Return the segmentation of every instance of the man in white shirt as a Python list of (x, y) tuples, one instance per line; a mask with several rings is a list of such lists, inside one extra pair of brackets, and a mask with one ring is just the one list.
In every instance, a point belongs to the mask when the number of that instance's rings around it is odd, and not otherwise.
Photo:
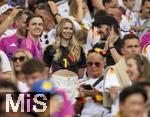
[[(105, 108), (103, 107), (102, 102), (103, 83), (103, 79), (104, 63), (103, 51), (101, 50), (92, 50), (88, 53), (87, 62), (87, 70), (86, 75), (81, 83), (80, 87), (79, 88), (79, 96), (85, 99), (86, 101), (83, 106), (83, 109), (81, 111), (81, 117), (93, 117), (97, 115), (101, 116), (102, 117), (108, 117), (109, 113), (109, 111)], [(78, 103), (79, 100), (78, 99), (76, 103)], [(96, 98), (97, 96), (98, 98), (98, 99)]]

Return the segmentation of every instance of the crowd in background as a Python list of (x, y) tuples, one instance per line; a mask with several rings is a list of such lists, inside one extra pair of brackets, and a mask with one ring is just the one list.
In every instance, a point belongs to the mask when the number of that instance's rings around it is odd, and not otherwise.
[[(150, 0), (0, 0), (0, 93), (0, 116), (7, 117), (13, 116), (16, 117), (87, 117), (150, 117)], [(17, 93), (27, 95), (24, 101), (28, 101), (28, 93), (43, 93), (49, 96), (47, 100), (46, 99), (47, 109), (43, 112), (35, 112), (32, 100), (30, 107), (26, 104), (25, 107), (26, 111), (6, 112), (6, 104), (7, 100), (4, 94), (9, 93), (14, 93), (13, 96), (17, 103)], [(30, 108), (30, 113), (28, 110)]]

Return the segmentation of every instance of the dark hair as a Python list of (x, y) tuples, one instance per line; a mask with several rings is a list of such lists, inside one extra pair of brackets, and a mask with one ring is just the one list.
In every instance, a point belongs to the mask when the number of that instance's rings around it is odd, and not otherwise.
[(94, 16), (94, 19), (98, 19), (98, 17), (104, 16), (108, 15), (106, 11), (104, 10), (98, 10)]
[(142, 96), (144, 100), (144, 102), (146, 102), (148, 98), (147, 95), (146, 91), (144, 90), (145, 89), (140, 86), (134, 85), (131, 86), (126, 88), (120, 93), (119, 97), (120, 99), (119, 98), (120, 103), (124, 103), (128, 97), (135, 94), (139, 94), (142, 95)]
[(1, 79), (0, 82), (0, 90), (1, 88), (8, 89), (12, 89), (14, 93), (15, 92), (19, 92), (19, 90), (16, 85), (12, 82), (7, 80)]
[(23, 11), (18, 13), (15, 19), (16, 20), (20, 20), (20, 17), (24, 14), (28, 16), (26, 17), (29, 17), (34, 14), (30, 11), (26, 9), (24, 10)]
[(149, 2), (150, 2), (150, 0), (142, 0), (142, 7), (144, 5), (146, 1)]
[(123, 37), (122, 44), (121, 44), (123, 48), (125, 44), (126, 39), (127, 40), (137, 39), (139, 42), (139, 37), (137, 35), (133, 34), (127, 34)]
[(42, 10), (46, 11), (49, 15), (50, 17), (54, 18), (52, 14), (52, 12), (48, 4), (46, 3), (41, 3), (36, 5), (36, 9), (41, 10)]
[(31, 15), (28, 17), (26, 23), (27, 21), (27, 26), (29, 26), (30, 20), (37, 17), (41, 18), (43, 21), (44, 23), (43, 17), (39, 15), (35, 14), (34, 14), (32, 15)]
[(22, 65), (22, 72), (27, 75), (30, 75), (37, 72), (43, 72), (45, 68), (45, 64), (41, 61), (39, 60), (31, 59), (27, 61)]
[(146, 81), (142, 82), (138, 82), (136, 85), (143, 87), (143, 88), (147, 86), (150, 87), (150, 81)]
[(11, 94), (11, 96), (13, 100), (13, 101), (17, 102), (19, 94), (20, 93), (19, 90), (16, 85), (12, 82), (7, 80), (1, 79), (0, 82), (0, 89), (9, 89), (13, 90), (9, 92), (5, 91), (7, 92), (1, 91), (0, 94), (0, 109), (3, 103), (6, 103), (6, 94)]
[(47, 10), (45, 11), (51, 12), (51, 10), (48, 4), (46, 3), (40, 3), (36, 5), (36, 9), (43, 10)]
[(137, 67), (139, 74), (139, 78), (143, 78), (148, 81), (150, 81), (149, 78), (150, 80), (150, 71), (149, 73), (150, 64), (148, 60), (145, 56), (141, 55), (133, 55), (128, 58), (129, 59), (134, 59), (136, 61)]
[(105, 6), (106, 3), (109, 3), (113, 0), (102, 0), (103, 5)]
[(125, 14), (126, 11), (123, 7), (118, 5), (113, 5), (115, 6), (111, 6), (110, 8), (115, 9), (117, 9), (123, 13), (121, 14)]

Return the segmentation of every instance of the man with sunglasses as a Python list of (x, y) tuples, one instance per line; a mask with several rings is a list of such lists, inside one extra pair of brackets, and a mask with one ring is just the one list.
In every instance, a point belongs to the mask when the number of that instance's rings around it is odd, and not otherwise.
[[(100, 50), (94, 50), (94, 49), (89, 51), (87, 59), (87, 69), (86, 74), (81, 82), (79, 89), (79, 96), (76, 101), (75, 106), (76, 113), (81, 113), (81, 117), (93, 116), (97, 116), (106, 117), (109, 115), (109, 111), (102, 106), (102, 101), (103, 95), (102, 97), (103, 87), (103, 79), (104, 61), (104, 55), (103, 51), (99, 49)], [(86, 101), (84, 102), (80, 101), (80, 99), (82, 99)]]

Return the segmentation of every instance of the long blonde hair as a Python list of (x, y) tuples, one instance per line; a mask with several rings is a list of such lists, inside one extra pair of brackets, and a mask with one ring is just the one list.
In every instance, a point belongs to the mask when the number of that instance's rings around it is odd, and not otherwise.
[(54, 59), (57, 60), (59, 59), (62, 54), (61, 47), (60, 49), (62, 37), (61, 36), (63, 29), (63, 27), (67, 21), (68, 22), (71, 23), (73, 28), (72, 27), (73, 31), (73, 35), (70, 40), (67, 47), (69, 51), (69, 53), (73, 55), (76, 59), (77, 60), (79, 60), (81, 49), (81, 47), (79, 43), (77, 38), (76, 37), (76, 33), (73, 23), (70, 19), (66, 18), (62, 19), (58, 25), (57, 29), (56, 30), (56, 40), (54, 44), (53, 45), (54, 49), (56, 50), (56, 54), (54, 55)]

